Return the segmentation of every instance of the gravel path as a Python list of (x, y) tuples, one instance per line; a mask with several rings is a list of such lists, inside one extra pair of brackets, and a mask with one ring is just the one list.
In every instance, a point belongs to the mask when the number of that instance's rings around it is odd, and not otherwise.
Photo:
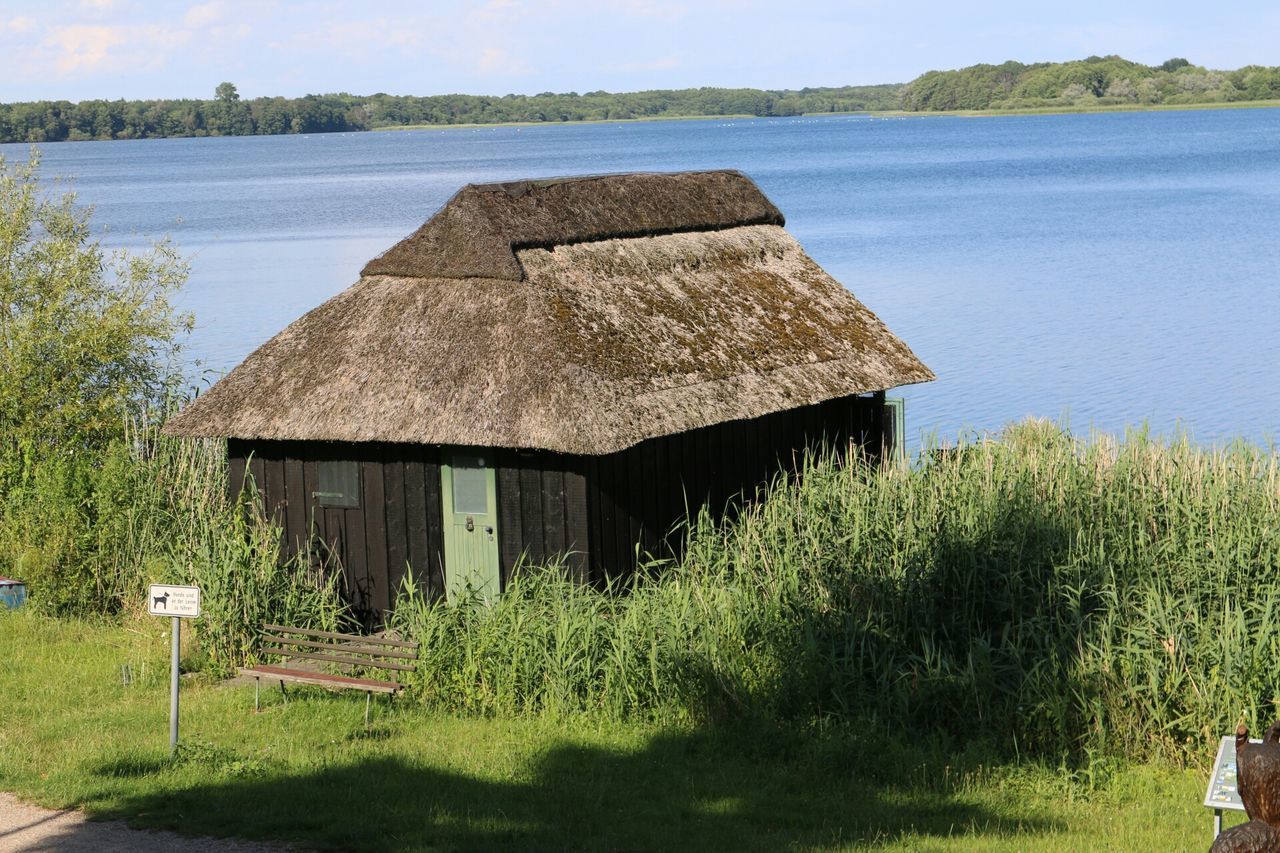
[(73, 810), (53, 811), (23, 803), (11, 794), (0, 793), (0, 853), (15, 851), (57, 851), (61, 853), (115, 853), (121, 851), (144, 853), (160, 853), (165, 850), (180, 853), (277, 853), (285, 848), (267, 846), (252, 842), (205, 838), (191, 838), (167, 832), (131, 829), (120, 821), (90, 821), (83, 812)]

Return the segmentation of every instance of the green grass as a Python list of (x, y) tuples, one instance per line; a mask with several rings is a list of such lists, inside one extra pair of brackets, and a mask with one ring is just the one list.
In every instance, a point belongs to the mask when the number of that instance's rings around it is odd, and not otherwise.
[[(167, 757), (167, 646), (164, 619), (114, 626), (0, 611), (0, 787), (47, 806), (84, 808), (93, 816), (200, 834), (294, 841), (325, 849), (901, 849), (950, 850), (1205, 849), (1209, 840), (1210, 814), (1200, 807), (1204, 770), (1179, 770), (1170, 766), (1102, 763), (1078, 772), (1034, 764), (987, 764), (980, 749), (948, 757), (909, 732), (881, 743), (848, 729), (744, 724), (722, 727), (593, 721), (584, 717), (478, 718), (432, 713), (410, 703), (377, 706), (370, 728), (362, 726), (363, 697), (298, 689), (287, 707), (269, 691), (264, 714), (252, 714), (252, 687), (222, 687), (192, 676), (183, 683), (182, 749), (176, 761)], [(131, 665), (134, 683), (122, 684), (120, 665)]]

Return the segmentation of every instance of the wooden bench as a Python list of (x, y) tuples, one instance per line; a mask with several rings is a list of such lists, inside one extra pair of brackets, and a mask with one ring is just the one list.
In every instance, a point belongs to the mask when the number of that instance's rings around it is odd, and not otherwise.
[(287, 704), (288, 698), (284, 682), (321, 686), (332, 689), (352, 689), (366, 692), (365, 723), (368, 724), (371, 698), (374, 693), (385, 693), (392, 697), (405, 686), (395, 679), (398, 673), (412, 673), (416, 668), (418, 644), (399, 640), (266, 624), (262, 628), (263, 654), (291, 661), (312, 661), (333, 666), (362, 669), (372, 668), (386, 671), (385, 680), (333, 674), (318, 667), (262, 665), (239, 668), (240, 675), (255, 678), (255, 713), (260, 707), (260, 683), (262, 679), (277, 680)]

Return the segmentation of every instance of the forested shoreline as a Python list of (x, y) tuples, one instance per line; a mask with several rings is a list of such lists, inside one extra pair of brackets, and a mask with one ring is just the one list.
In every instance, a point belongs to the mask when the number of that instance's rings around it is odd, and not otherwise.
[(1142, 106), (1207, 104), (1280, 99), (1280, 67), (1249, 65), (1234, 71), (1220, 71), (1194, 65), (1184, 58), (1173, 58), (1157, 66), (1148, 66), (1115, 56), (1094, 56), (1073, 62), (1025, 64), (1011, 60), (1000, 65), (980, 64), (953, 71), (930, 71), (907, 84), (901, 89), (902, 109), (914, 112), (1008, 110), (1053, 108), (1072, 109), (1131, 105)]
[(222, 83), (211, 100), (188, 99), (131, 101), (52, 101), (0, 104), (0, 142), (39, 142), (174, 137), (269, 135), (296, 133), (348, 132), (418, 125), (439, 125), (561, 122), (731, 115), (791, 116), (800, 114), (891, 110), (899, 108), (901, 84), (784, 90), (706, 88), (615, 93), (602, 92), (500, 96), (452, 95), (423, 96), (327, 94), (294, 98), (272, 97), (241, 99), (231, 83)]
[(704, 88), (613, 93), (603, 91), (493, 96), (453, 94), (425, 96), (332, 94), (241, 99), (233, 83), (220, 83), (212, 99), (45, 101), (0, 104), (0, 143), (344, 132), (415, 126), (624, 120), (724, 116), (783, 117), (808, 114), (899, 111), (914, 112), (984, 111), (1199, 105), (1280, 99), (1280, 68), (1252, 65), (1233, 71), (1210, 70), (1178, 57), (1152, 67), (1114, 56), (1093, 56), (1072, 62), (980, 64), (957, 70), (928, 72), (905, 84), (767, 90), (747, 88)]

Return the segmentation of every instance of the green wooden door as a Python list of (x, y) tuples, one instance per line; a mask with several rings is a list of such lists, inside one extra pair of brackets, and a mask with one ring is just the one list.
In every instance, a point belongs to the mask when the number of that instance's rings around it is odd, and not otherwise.
[(473, 592), (483, 600), (491, 600), (499, 594), (500, 585), (495, 472), (485, 455), (475, 452), (445, 451), (441, 467), (445, 552), (445, 586), (450, 601)]

